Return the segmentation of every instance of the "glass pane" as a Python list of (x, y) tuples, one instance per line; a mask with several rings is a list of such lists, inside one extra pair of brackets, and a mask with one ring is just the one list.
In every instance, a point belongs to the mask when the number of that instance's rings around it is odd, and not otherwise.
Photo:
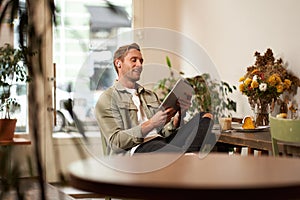
[[(56, 104), (57, 110), (56, 115), (57, 123), (54, 129), (55, 134), (59, 134), (62, 132), (74, 132), (78, 131), (74, 122), (66, 106), (70, 98), (76, 114), (83, 123), (86, 131), (99, 130), (93, 113), (96, 102), (101, 91), (112, 85), (113, 82), (116, 78), (116, 73), (112, 64), (112, 54), (117, 47), (117, 41), (110, 42), (103, 45), (108, 39), (123, 31), (131, 31), (132, 0), (113, 0), (109, 2), (128, 14), (120, 17), (111, 10), (104, 1), (88, 0), (84, 1), (74, 0), (65, 0), (63, 1), (56, 1), (56, 5), (58, 10), (57, 21), (57, 26), (54, 27), (53, 39), (54, 57), (54, 63), (56, 63)], [(73, 89), (79, 84), (86, 92), (79, 94)], [(88, 69), (83, 72), (83, 68)]]
[(20, 105), (20, 109), (17, 110), (13, 115), (13, 117), (17, 119), (16, 129), (15, 132), (23, 132), (21, 133), (27, 132), (28, 134), (28, 103), (27, 88), (27, 84), (25, 83), (20, 83), (12, 86), (11, 91), (11, 95), (14, 99), (15, 97), (17, 101)]
[[(18, 133), (27, 133), (29, 132), (28, 123), (28, 107), (27, 84), (25, 83), (16, 83), (12, 86), (11, 91), (11, 96), (17, 100), (17, 101), (20, 105), (20, 109), (16, 110), (12, 117), (17, 119), (17, 122), (15, 132)], [(17, 48), (19, 47), (19, 32), (18, 28), (19, 24), (19, 20), (17, 17), (14, 21), (14, 47)], [(21, 10), (25, 12), (26, 6), (26, 1), (24, 0), (20, 0), (19, 5)], [(26, 38), (25, 36), (25, 41), (24, 41), (26, 44)]]

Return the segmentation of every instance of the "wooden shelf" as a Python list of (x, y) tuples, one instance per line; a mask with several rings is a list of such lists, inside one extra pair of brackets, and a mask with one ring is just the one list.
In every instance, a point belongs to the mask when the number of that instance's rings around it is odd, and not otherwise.
[(17, 137), (19, 138), (13, 138), (13, 140), (6, 140), (0, 141), (0, 145), (2, 146), (13, 145), (30, 145), (31, 143), (32, 142), (28, 139), (22, 138)]

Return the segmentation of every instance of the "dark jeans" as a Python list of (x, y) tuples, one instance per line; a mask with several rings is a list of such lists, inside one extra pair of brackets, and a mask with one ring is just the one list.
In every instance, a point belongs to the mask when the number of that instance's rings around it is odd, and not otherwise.
[(213, 124), (213, 120), (206, 117), (202, 117), (204, 113), (200, 113), (195, 116), (187, 123), (178, 129), (178, 131), (166, 138), (159, 137), (144, 143), (139, 146), (135, 151), (135, 153), (163, 152), (198, 152), (200, 149), (206, 136), (210, 137)]

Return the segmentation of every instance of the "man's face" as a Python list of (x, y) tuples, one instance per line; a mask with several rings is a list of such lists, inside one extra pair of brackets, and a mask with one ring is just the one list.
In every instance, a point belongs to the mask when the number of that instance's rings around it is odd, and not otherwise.
[(123, 62), (121, 62), (121, 65), (119, 69), (119, 77), (127, 80), (133, 82), (139, 81), (142, 70), (142, 66), (143, 60), (141, 52), (135, 49), (130, 49), (127, 54), (124, 58)]

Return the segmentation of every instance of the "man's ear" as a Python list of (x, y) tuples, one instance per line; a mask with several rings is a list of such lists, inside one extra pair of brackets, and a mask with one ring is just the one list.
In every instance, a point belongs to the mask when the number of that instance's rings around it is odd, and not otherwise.
[(115, 63), (115, 64), (118, 68), (121, 67), (121, 61), (120, 60), (116, 60)]

